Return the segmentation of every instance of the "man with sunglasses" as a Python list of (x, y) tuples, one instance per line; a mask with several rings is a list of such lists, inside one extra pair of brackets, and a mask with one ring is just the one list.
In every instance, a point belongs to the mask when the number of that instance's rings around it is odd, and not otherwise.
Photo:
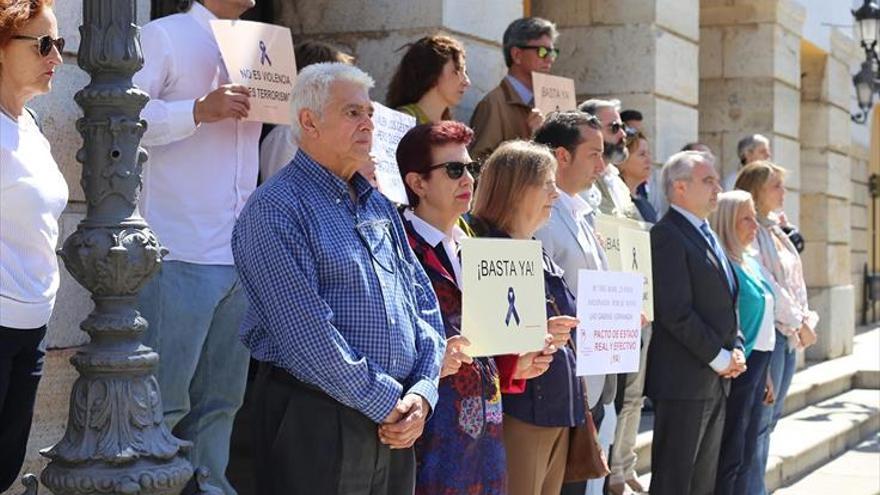
[(604, 158), (605, 166), (594, 186), (583, 195), (593, 206), (597, 206), (601, 213), (635, 219), (639, 218), (635, 207), (630, 196), (629, 189), (620, 177), (619, 171), (616, 166), (626, 160), (629, 155), (626, 145), (627, 132), (619, 114), (620, 100), (589, 99), (579, 105), (579, 110), (594, 116), (600, 121), (604, 148)]
[(487, 94), (478, 104), (471, 119), (471, 126), (476, 134), (470, 148), (471, 154), (478, 161), (485, 159), (501, 142), (514, 139), (530, 139), (535, 130), (543, 124), (544, 116), (534, 105), (532, 82), (532, 72), (549, 73), (559, 52), (554, 44), (558, 34), (554, 23), (535, 16), (515, 20), (506, 29), (503, 36), (503, 51), (508, 73), (496, 88)]

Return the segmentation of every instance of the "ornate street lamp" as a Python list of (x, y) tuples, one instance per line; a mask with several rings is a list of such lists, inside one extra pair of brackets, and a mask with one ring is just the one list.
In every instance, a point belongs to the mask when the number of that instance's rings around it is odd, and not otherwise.
[(880, 59), (877, 48), (880, 37), (880, 8), (875, 0), (864, 0), (863, 6), (851, 12), (856, 21), (861, 45), (865, 51), (866, 59), (862, 64), (861, 69), (853, 78), (853, 83), (855, 87), (860, 112), (850, 117), (854, 122), (862, 124), (866, 122), (870, 111), (873, 105), (873, 97), (875, 92), (880, 92)]
[[(67, 271), (90, 292), (95, 308), (79, 326), (90, 335), (90, 342), (70, 358), (79, 375), (71, 390), (66, 430), (60, 442), (40, 452), (51, 461), (41, 474), (41, 481), (55, 495), (115, 494), (144, 495), (181, 493), (184, 488), (193, 493), (217, 493), (204, 484), (207, 474), (202, 468), (193, 479), (194, 469), (184, 455), (191, 443), (173, 437), (164, 421), (158, 384), (153, 374), (159, 355), (139, 342), (147, 323), (135, 309), (139, 290), (158, 269), (164, 250), (136, 207), (142, 185), (141, 172), (147, 154), (139, 145), (146, 124), (139, 116), (149, 96), (134, 86), (131, 77), (144, 65), (138, 31), (135, 0), (84, 0), (78, 63), (91, 77), (89, 84), (74, 96), (85, 115), (75, 123), (84, 140), (75, 158), (83, 164), (81, 182), (87, 202), (87, 214), (74, 233), (67, 238), (60, 253)], [(36, 479), (31, 475), (25, 478), (28, 493), (36, 493)]]

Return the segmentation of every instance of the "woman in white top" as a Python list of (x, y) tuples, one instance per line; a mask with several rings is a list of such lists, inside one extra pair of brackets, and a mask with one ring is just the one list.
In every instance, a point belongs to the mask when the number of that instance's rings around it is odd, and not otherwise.
[(50, 152), (49, 143), (40, 131), (34, 117), (24, 106), (32, 97), (49, 92), (54, 71), (62, 63), (61, 52), (65, 43), (58, 35), (57, 21), (51, 8), (52, 0), (14, 0), (4, 3), (0, 15), (0, 492), (7, 490), (13, 483), (22, 464), (32, 419), (34, 402), (45, 352), (42, 343), (53, 307), (59, 280), (57, 259), (54, 251), (58, 240), (58, 219), (67, 202), (68, 194), (67, 185)]
[(758, 258), (763, 268), (769, 273), (776, 297), (774, 315), (776, 331), (776, 340), (768, 371), (768, 384), (770, 399), (775, 399), (773, 405), (765, 408), (760, 426), (755, 459), (747, 474), (749, 481), (746, 493), (760, 495), (766, 493), (764, 478), (769, 448), (769, 437), (782, 413), (784, 401), (796, 367), (796, 350), (805, 348), (815, 343), (816, 339), (815, 327), (819, 316), (809, 308), (802, 263), (798, 251), (780, 227), (775, 212), (781, 210), (784, 201), (785, 189), (783, 183), (786, 170), (768, 161), (756, 161), (745, 166), (738, 174), (735, 187), (751, 193), (757, 210), (759, 226), (757, 237)]

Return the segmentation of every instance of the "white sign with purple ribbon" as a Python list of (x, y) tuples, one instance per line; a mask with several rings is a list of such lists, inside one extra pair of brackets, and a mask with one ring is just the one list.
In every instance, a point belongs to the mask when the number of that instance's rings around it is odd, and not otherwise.
[(540, 241), (487, 238), (464, 238), (462, 242), (461, 252), (462, 268), (462, 314), (461, 333), (472, 343), (465, 350), (470, 356), (483, 356), (520, 353), (542, 350), (547, 329), (547, 318), (541, 245)]
[(291, 124), (290, 100), (296, 74), (296, 68), (293, 45), (290, 30), (286, 27), (244, 20), (210, 20), (211, 28), (217, 41), (230, 82), (247, 86), (250, 93), (250, 107), (247, 120), (279, 124)]

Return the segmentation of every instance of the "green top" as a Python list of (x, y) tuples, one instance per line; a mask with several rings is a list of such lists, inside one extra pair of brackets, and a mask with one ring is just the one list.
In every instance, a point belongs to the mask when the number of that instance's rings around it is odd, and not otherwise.
[(768, 294), (771, 301), (773, 296), (772, 288), (762, 275), (760, 267), (755, 259), (746, 255), (743, 264), (732, 263), (739, 286), (738, 296), (736, 301), (739, 318), (739, 324), (745, 343), (745, 354), (747, 358), (754, 347), (766, 310), (773, 311), (772, 303), (768, 309), (766, 302)]
[(411, 104), (405, 105), (397, 108), (396, 110), (409, 115), (415, 117), (418, 125), (430, 123), (428, 116), (424, 112), (418, 105), (416, 102)]

